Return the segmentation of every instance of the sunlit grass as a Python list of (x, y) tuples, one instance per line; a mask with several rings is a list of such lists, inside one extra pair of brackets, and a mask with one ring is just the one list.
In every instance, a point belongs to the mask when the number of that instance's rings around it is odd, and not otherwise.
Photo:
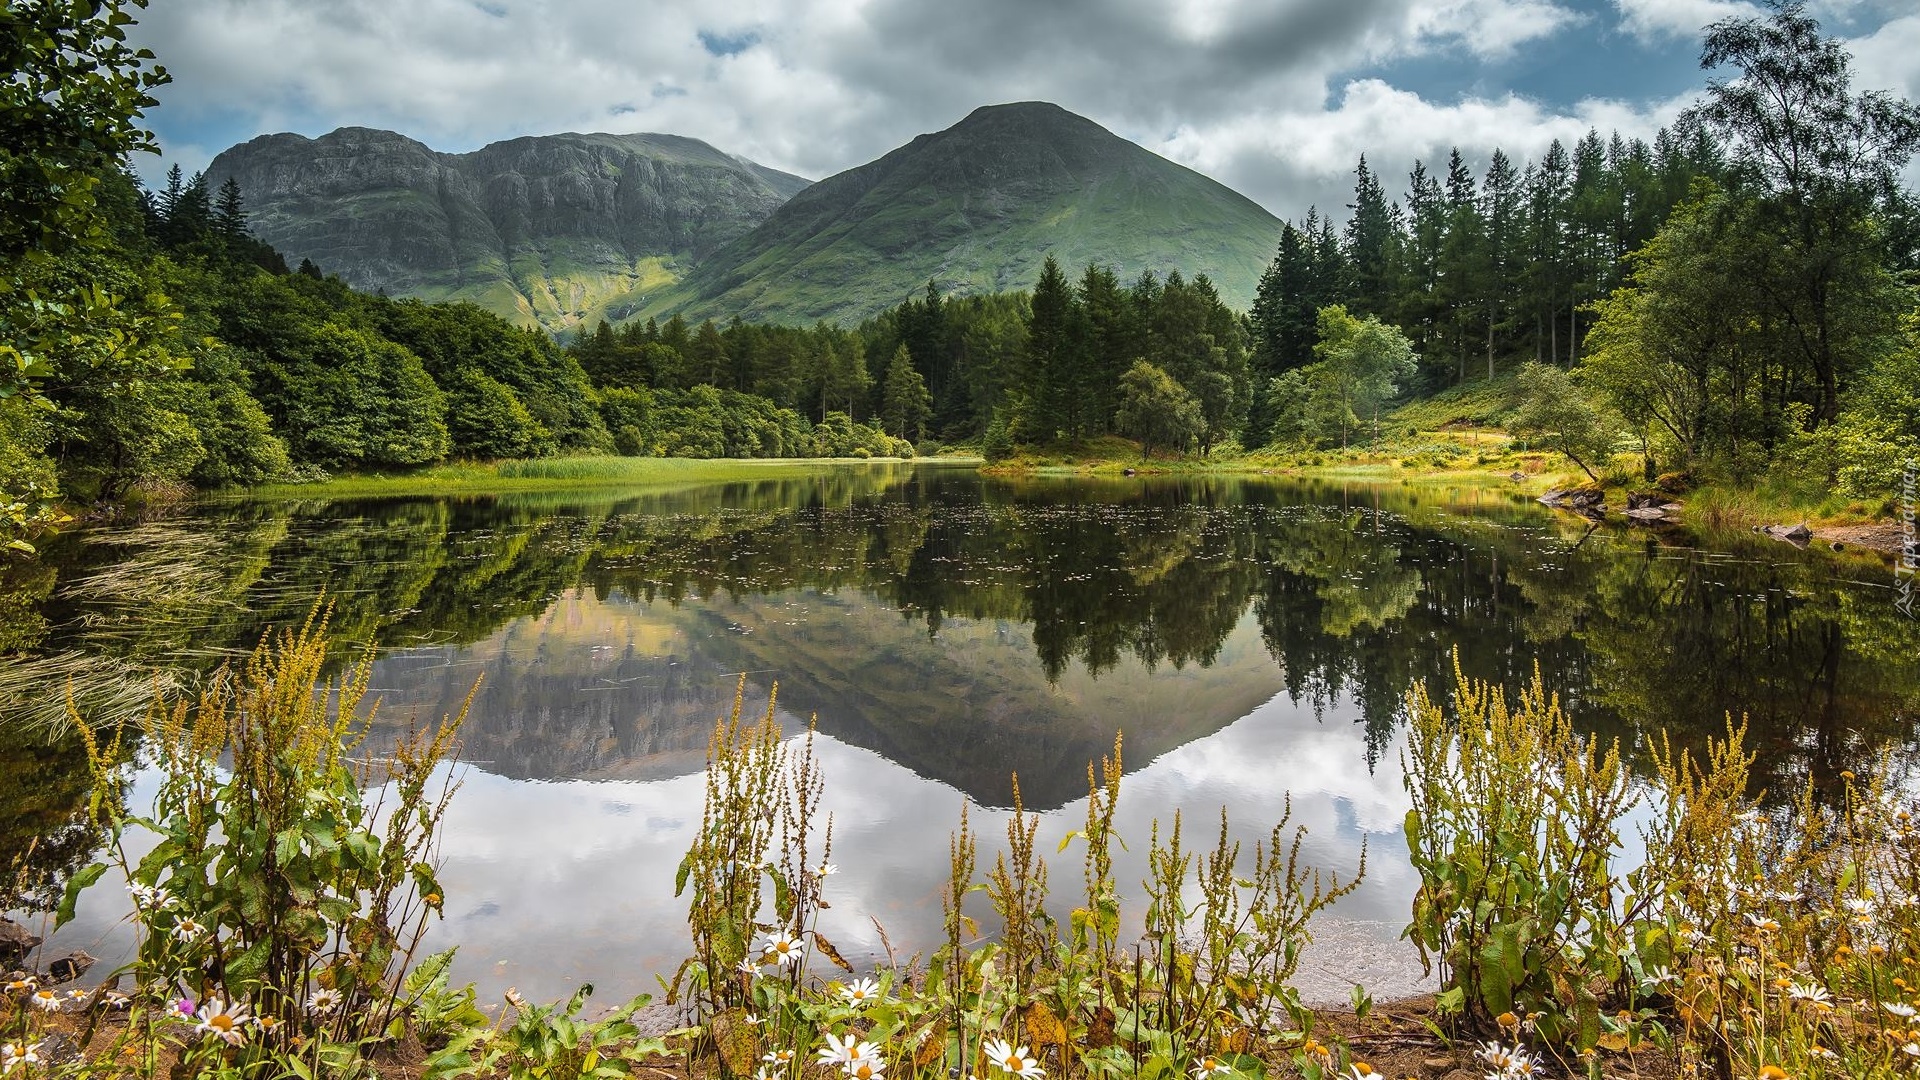
[(807, 476), (880, 467), (902, 467), (906, 459), (877, 458), (867, 462), (842, 459), (704, 459), (650, 458), (603, 455), (513, 460), (488, 463), (449, 463), (407, 472), (345, 475), (317, 484), (273, 484), (227, 493), (232, 496), (322, 498), (424, 494), (482, 494), (573, 486), (637, 486), (721, 482)]

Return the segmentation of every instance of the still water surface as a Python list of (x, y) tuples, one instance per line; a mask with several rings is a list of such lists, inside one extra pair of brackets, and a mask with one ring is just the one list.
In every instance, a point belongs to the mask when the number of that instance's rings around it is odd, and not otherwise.
[[(590, 980), (606, 1001), (648, 990), (685, 955), (684, 905), (672, 896), (673, 871), (699, 822), (705, 740), (744, 672), (749, 711), (778, 685), (779, 719), (796, 738), (816, 718), (838, 865), (821, 929), (848, 957), (880, 958), (887, 938), (903, 960), (937, 937), (948, 836), (969, 800), (989, 867), (1017, 773), (1028, 808), (1043, 811), (1042, 851), (1082, 823), (1087, 765), (1125, 735), (1119, 882), (1136, 908), (1150, 824), (1182, 811), (1191, 838), (1210, 843), (1222, 806), (1249, 848), (1291, 807), (1312, 864), (1347, 875), (1367, 848), (1367, 882), (1341, 904), (1302, 980), (1316, 997), (1344, 997), (1347, 980), (1392, 992), (1418, 972), (1396, 940), (1414, 885), (1405, 857), (1398, 745), (1399, 704), (1413, 680), (1448, 687), (1455, 659), (1469, 676), (1516, 684), (1539, 671), (1586, 729), (1620, 737), (1633, 760), (1660, 731), (1694, 743), (1748, 715), (1766, 787), (1785, 792), (1860, 764), (1878, 747), (1911, 745), (1920, 704), (1920, 628), (1894, 611), (1888, 568), (1735, 539), (1716, 550), (1560, 517), (1499, 488), (1365, 487), (1216, 478), (1111, 482), (988, 479), (963, 469), (871, 465), (791, 479), (646, 491), (596, 491), (509, 497), (219, 504), (174, 521), (68, 537), (39, 611), (49, 629), (42, 645), (132, 667), (173, 666), (185, 677), (302, 615), (322, 588), (335, 601), (334, 637), (381, 648), (372, 678), (391, 726), (456, 710), (478, 680), (443, 849), (447, 912), (429, 947), (460, 946), (457, 976), (551, 1000)], [(97, 888), (62, 941), (111, 960), (124, 947), (123, 898)], [(1054, 909), (1078, 895), (1078, 855), (1056, 856)]]

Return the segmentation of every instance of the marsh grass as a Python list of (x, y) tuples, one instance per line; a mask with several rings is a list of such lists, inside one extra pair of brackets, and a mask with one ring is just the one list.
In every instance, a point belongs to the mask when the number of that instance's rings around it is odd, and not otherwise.
[[(1410, 695), (1406, 782), (1415, 800), (1405, 831), (1421, 885), (1406, 934), (1442, 969), (1441, 1018), (1459, 1038), (1531, 1038), (1568, 1073), (1606, 1074), (1603, 1053), (1659, 1057), (1683, 1075), (1795, 1078), (1913, 1076), (1920, 1063), (1920, 856), (1920, 793), (1894, 785), (1891, 760), (1867, 783), (1848, 773), (1837, 799), (1807, 787), (1785, 805), (1768, 810), (1748, 788), (1752, 754), (1737, 723), (1697, 754), (1661, 741), (1652, 748), (1653, 775), (1634, 781), (1619, 768), (1618, 746), (1575, 734), (1538, 675), (1515, 699), (1457, 675), (1448, 708), (1417, 687)], [(1621, 821), (1639, 815), (1641, 864), (1626, 871)]]
[[(1302, 830), (1279, 821), (1248, 857), (1230, 836), (1223, 811), (1218, 842), (1196, 856), (1183, 846), (1178, 816), (1163, 837), (1157, 822), (1150, 839), (1145, 936), (1133, 944), (1120, 937), (1126, 922), (1113, 872), (1114, 821), (1122, 787), (1121, 743), (1090, 770), (1085, 826), (1066, 837), (1060, 850), (1079, 843), (1082, 899), (1061, 919), (1049, 913), (1051, 868), (1038, 843), (1039, 815), (1026, 811), (1016, 775), (1005, 843), (982, 882), (976, 879), (978, 841), (965, 808), (949, 845), (949, 879), (943, 893), (944, 942), (925, 965), (890, 955), (874, 980), (848, 980), (806, 964), (815, 955), (854, 973), (812, 926), (829, 873), (805, 871), (810, 823), (825, 781), (813, 764), (810, 734), (781, 747), (770, 709), (757, 725), (742, 724), (738, 699), (713, 733), (701, 836), (681, 868), (695, 952), (669, 987), (689, 1009), (696, 1055), (709, 1055), (723, 1075), (789, 1080), (815, 1076), (822, 1061), (852, 1078), (1020, 1075), (1170, 1077), (1196, 1069), (1261, 1073), (1264, 1061), (1306, 1054), (1311, 1017), (1289, 985), (1313, 915), (1356, 888), (1366, 858), (1351, 878), (1325, 880), (1300, 862)], [(974, 891), (985, 891), (999, 927), (983, 938), (964, 901)], [(758, 954), (735, 958), (750, 933), (765, 935)]]

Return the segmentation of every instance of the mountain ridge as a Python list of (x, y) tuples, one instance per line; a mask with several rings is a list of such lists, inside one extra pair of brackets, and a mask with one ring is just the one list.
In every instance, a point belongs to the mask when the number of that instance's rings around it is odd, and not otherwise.
[(294, 259), (307, 259), (358, 287), (440, 300), (467, 299), (521, 322), (560, 331), (591, 321), (632, 292), (670, 282), (697, 260), (750, 228), (810, 182), (680, 135), (567, 133), (502, 140), (465, 153), (443, 153), (397, 132), (346, 126), (316, 138), (290, 133), (264, 135), (221, 152), (207, 168), (209, 184), (238, 181), (253, 233)]
[(1128, 279), (1144, 271), (1207, 274), (1230, 305), (1247, 308), (1279, 237), (1282, 222), (1245, 196), (1049, 102), (1018, 102), (980, 107), (946, 130), (924, 134), (873, 161), (825, 178), (797, 194), (754, 229), (704, 259), (689, 275), (642, 304), (642, 315), (682, 314), (788, 322), (849, 322), (891, 306), (933, 279), (949, 294), (1029, 288), (1049, 253), (1072, 270), (1091, 261), (1111, 266)]
[(1091, 262), (1112, 267), (1128, 280), (1144, 272), (1209, 275), (1225, 302), (1245, 310), (1277, 243), (1281, 222), (1244, 195), (1049, 102), (1015, 102), (980, 107), (944, 130), (922, 134), (876, 159), (813, 183), (680, 135), (571, 133), (503, 140), (464, 154), (443, 154), (403, 135), (369, 128), (342, 128), (316, 139), (287, 134), (262, 136), (223, 152), (207, 170), (211, 183), (238, 178), (255, 233), (293, 259), (308, 258), (357, 287), (433, 299), (466, 299), (554, 333), (654, 316), (850, 324), (892, 307), (933, 280), (949, 295), (1029, 288), (1048, 254), (1072, 270)]

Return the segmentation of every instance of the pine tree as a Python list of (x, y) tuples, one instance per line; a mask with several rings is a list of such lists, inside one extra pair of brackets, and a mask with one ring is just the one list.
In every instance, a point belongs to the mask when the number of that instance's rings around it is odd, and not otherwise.
[(917, 442), (925, 439), (927, 421), (931, 417), (933, 400), (921, 373), (917, 370), (907, 345), (901, 344), (895, 350), (886, 370), (882, 390), (881, 415), (884, 427), (896, 437)]
[(229, 177), (220, 187), (214, 218), (215, 231), (224, 240), (231, 242), (239, 240), (245, 233), (248, 218), (243, 209), (241, 188), (236, 179)]
[(1362, 154), (1356, 168), (1355, 201), (1347, 208), (1352, 212), (1346, 227), (1344, 256), (1352, 271), (1352, 297), (1355, 310), (1378, 314), (1388, 311), (1391, 301), (1389, 250), (1394, 227), (1382, 186), (1367, 165), (1366, 158)]

